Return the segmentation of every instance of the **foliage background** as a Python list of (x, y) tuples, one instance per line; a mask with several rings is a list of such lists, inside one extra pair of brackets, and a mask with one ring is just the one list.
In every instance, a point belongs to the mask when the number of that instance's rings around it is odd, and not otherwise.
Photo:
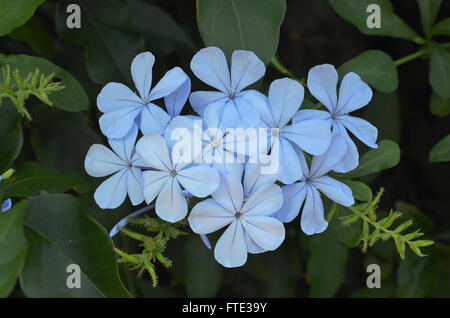
[[(195, 52), (204, 46), (196, 22), (196, 1), (166, 0), (104, 0), (100, 1), (50, 0), (40, 5), (31, 19), (23, 26), (0, 38), (0, 54), (22, 54), (43, 57), (71, 74), (81, 85), (84, 91), (66, 92), (62, 107), (49, 108), (33, 97), (26, 104), (34, 120), (27, 121), (16, 116), (10, 103), (5, 100), (0, 108), (0, 173), (10, 166), (6, 157), (16, 147), (17, 157), (12, 165), (18, 174), (27, 168), (30, 176), (38, 172), (57, 187), (46, 192), (65, 192), (73, 196), (50, 194), (31, 199), (26, 212), (24, 230), (28, 245), (19, 282), (15, 286), (10, 297), (74, 296), (57, 290), (46, 293), (40, 288), (44, 282), (34, 278), (33, 254), (45, 260), (41, 265), (48, 276), (58, 279), (55, 269), (60, 259), (48, 245), (69, 233), (55, 233), (38, 219), (61, 226), (72, 224), (57, 209), (69, 206), (74, 210), (71, 221), (85, 226), (81, 236), (97, 235), (95, 247), (71, 251), (61, 243), (59, 247), (75, 258), (84, 252), (106, 267), (111, 266), (112, 247), (104, 229), (109, 230), (119, 219), (136, 210), (126, 204), (114, 211), (104, 211), (98, 208), (93, 200), (93, 192), (100, 181), (87, 176), (83, 168), (84, 157), (91, 143), (106, 143), (98, 127), (97, 120), (100, 114), (96, 107), (96, 97), (104, 84), (110, 81), (131, 82), (129, 67), (133, 56), (147, 49), (155, 55), (154, 82), (168, 69), (177, 65), (183, 68), (193, 80), (193, 91), (203, 88), (189, 69), (189, 62)], [(392, 206), (416, 222), (436, 244), (424, 250), (428, 257), (420, 258), (408, 251), (405, 262), (400, 259), (392, 242), (380, 242), (364, 254), (354, 244), (359, 228), (343, 228), (335, 217), (325, 234), (309, 237), (302, 233), (297, 220), (287, 225), (286, 241), (277, 251), (260, 255), (250, 255), (246, 266), (236, 269), (224, 269), (214, 261), (212, 253), (203, 246), (199, 237), (191, 235), (170, 241), (167, 247), (167, 255), (172, 261), (171, 268), (156, 267), (160, 278), (158, 288), (153, 288), (146, 273), (140, 279), (125, 266), (119, 266), (121, 279), (131, 294), (138, 297), (230, 296), (243, 297), (450, 297), (450, 283), (450, 168), (447, 162), (429, 163), (428, 156), (432, 146), (449, 133), (449, 99), (440, 100), (443, 109), (439, 117), (430, 110), (429, 60), (425, 58), (412, 61), (398, 67), (399, 89), (389, 93), (376, 91), (372, 102), (358, 114), (376, 126), (379, 131), (379, 140), (390, 139), (398, 143), (401, 150), (401, 162), (394, 168), (364, 177), (374, 192), (382, 185), (386, 190), (381, 202), (381, 209), (389, 210)], [(418, 50), (418, 45), (411, 41), (389, 37), (363, 35), (351, 24), (341, 18), (326, 0), (306, 1), (288, 0), (285, 17), (281, 26), (277, 54), (282, 63), (298, 78), (304, 78), (313, 65), (328, 63), (338, 66), (369, 49), (383, 50), (395, 60)], [(395, 11), (416, 33), (423, 34), (417, 1), (393, 1)], [(69, 3), (79, 3), (83, 10), (81, 30), (70, 30), (65, 27), (66, 8)], [(383, 288), (370, 290), (365, 287), (367, 274), (364, 268), (371, 263), (381, 264)], [(118, 277), (111, 275), (118, 285), (103, 286), (99, 295), (94, 290), (90, 296), (126, 296)], [(268, 66), (265, 78), (259, 85), (264, 91), (272, 80), (285, 76)], [(114, 244), (130, 251), (139, 250), (135, 243), (119, 235), (114, 240)], [(443, 0), (436, 21), (450, 17), (450, 2)], [(234, 41), (235, 32), (228, 32), (226, 41)], [(0, 65), (6, 64), (4, 55), (0, 55)], [(103, 250), (111, 253), (102, 258), (99, 254)], [(15, 199), (16, 209), (25, 208)], [(33, 193), (24, 192), (20, 197), (30, 197)], [(65, 73), (57, 73), (57, 77), (64, 80)], [(449, 68), (441, 70), (449, 77)], [(367, 147), (359, 147), (361, 155)], [(246, 1), (250, 6), (258, 1)], [(95, 269), (88, 266), (87, 274)]]

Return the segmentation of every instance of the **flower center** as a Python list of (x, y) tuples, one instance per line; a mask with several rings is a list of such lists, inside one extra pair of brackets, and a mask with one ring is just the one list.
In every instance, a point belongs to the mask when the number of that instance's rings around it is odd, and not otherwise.
[(234, 99), (236, 96), (237, 92), (235, 90), (231, 89), (230, 89), (228, 92), (229, 95), (228, 95), (230, 99)]
[(279, 128), (272, 128), (271, 131), (271, 135), (274, 137), (278, 137), (279, 135)]
[(243, 214), (241, 212), (237, 212), (235, 215), (235, 216), (238, 220), (241, 216)]
[(215, 149), (218, 149), (219, 147), (220, 142), (216, 139), (213, 137), (212, 136), (210, 142), (211, 146)]
[(177, 172), (175, 170), (171, 170), (170, 172), (170, 176), (173, 177), (177, 176)]

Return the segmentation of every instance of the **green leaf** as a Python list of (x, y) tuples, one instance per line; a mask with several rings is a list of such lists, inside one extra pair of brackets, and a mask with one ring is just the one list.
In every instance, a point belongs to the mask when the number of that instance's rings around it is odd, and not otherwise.
[(431, 32), (430, 32), (434, 24), (442, 1), (440, 0), (418, 0), (419, 11), (420, 11), (422, 25), (424, 33), (426, 34), (428, 38), (431, 37)]
[(359, 166), (354, 170), (350, 172), (345, 174), (345, 177), (350, 178), (358, 178), (373, 173), (377, 172), (394, 167), (399, 163), (400, 159), (400, 149), (397, 144), (393, 141), (385, 139), (378, 143), (378, 148), (370, 150), (360, 157)]
[[(129, 24), (131, 17), (125, 2), (118, 0), (90, 1), (84, 0), (62, 0), (57, 3), (55, 24), (58, 35), (64, 40), (73, 43), (79, 44), (84, 46), (86, 52), (85, 57), (88, 72), (93, 81), (102, 84), (109, 82), (122, 82), (125, 80), (131, 82), (130, 66), (133, 59), (142, 49), (141, 44), (138, 37), (132, 35), (128, 32)], [(69, 4), (78, 4), (81, 9), (81, 28), (75, 28), (71, 29), (67, 28), (66, 21), (68, 15), (65, 10)]]
[(338, 218), (337, 216), (333, 217), (329, 222), (328, 230), (341, 242), (346, 246), (350, 248), (353, 248), (359, 245), (360, 238), (361, 232), (361, 219), (359, 218), (353, 223), (346, 225), (343, 224), (342, 219), (339, 218), (351, 215), (354, 215), (350, 210), (344, 207), (340, 206), (338, 208), (339, 214)]
[[(374, 92), (372, 99), (368, 105), (364, 109), (364, 115), (362, 117), (368, 121), (378, 129), (378, 140), (389, 139), (399, 143), (401, 131), (400, 108), (400, 100), (397, 92), (391, 93), (386, 93)], [(385, 115), (389, 113), (389, 117)]]
[(430, 66), (429, 81), (434, 91), (440, 96), (444, 98), (450, 98), (450, 53), (441, 46), (432, 42), (431, 49), (430, 62)]
[(432, 114), (442, 117), (444, 117), (450, 114), (450, 98), (443, 98), (441, 97), (433, 91), (430, 98), (430, 110)]
[(62, 91), (52, 92), (49, 98), (53, 105), (58, 108), (65, 111), (75, 112), (88, 109), (89, 103), (87, 96), (79, 82), (70, 74), (61, 68), (49, 61), (45, 59), (37, 57), (24, 55), (7, 55), (0, 54), (0, 65), (9, 65), (12, 70), (18, 69), (20, 74), (25, 75), (31, 72), (34, 72), (37, 67), (39, 71), (47, 76), (55, 72), (55, 78), (59, 79), (62, 81), (61, 85), (66, 87)]
[[(384, 36), (388, 36), (410, 40), (418, 42), (423, 42), (419, 35), (413, 30), (398, 16), (394, 12), (393, 6), (389, 0), (360, 0), (356, 1), (352, 0), (329, 0), (330, 4), (339, 15), (343, 18), (357, 27), (360, 32), (367, 35)], [(376, 4), (380, 6), (381, 28), (369, 28), (367, 25), (367, 18), (372, 14), (367, 12), (367, 7), (371, 4)]]
[(0, 213), (0, 294), (0, 298), (8, 296), (14, 287), (17, 279), (22, 269), (26, 253), (27, 246), (23, 230), (23, 219), (26, 207), (28, 202), (24, 200), (13, 205), (11, 209), (5, 213)]
[(53, 55), (54, 51), (53, 40), (48, 31), (44, 23), (40, 19), (34, 16), (29, 19), (27, 23), (20, 27), (9, 33), (9, 37), (17, 41), (25, 42), (29, 44), (33, 49), (37, 53), (42, 56), (49, 57)]
[(432, 35), (443, 35), (450, 36), (450, 17), (447, 18), (437, 23), (433, 28), (431, 32)]
[(23, 142), (23, 135), (18, 113), (15, 107), (11, 104), (9, 100), (4, 100), (3, 104), (0, 108), (0, 139), (1, 143), (0, 150), (0, 175), (4, 172), (18, 156), (22, 148)]
[(241, 49), (252, 51), (267, 65), (275, 54), (278, 46), (280, 25), (283, 21), (286, 9), (286, 0), (197, 0), (197, 22), (201, 37), (206, 46), (216, 46), (222, 49), (227, 57), (230, 58), (233, 51)]
[(352, 59), (346, 62), (338, 68), (339, 77), (342, 79), (344, 75), (350, 72), (355, 72), (370, 86), (382, 92), (392, 92), (396, 90), (398, 86), (398, 78), (397, 69), (394, 62), (390, 56), (384, 52), (379, 50), (369, 50), (364, 52)]
[(311, 253), (308, 263), (308, 275), (311, 282), (311, 297), (331, 297), (335, 295), (341, 285), (344, 281), (348, 252), (347, 248), (338, 241), (326, 231), (326, 232), (313, 236), (310, 243)]
[(431, 163), (442, 162), (446, 162), (450, 161), (450, 135), (448, 135), (445, 137), (436, 144), (435, 144), (430, 152), (429, 156), (429, 160)]
[(353, 195), (356, 200), (367, 202), (372, 200), (372, 192), (370, 188), (364, 183), (363, 182), (346, 179), (340, 179), (340, 181), (344, 183), (351, 188)]
[(34, 13), (37, 7), (42, 4), (46, 0), (0, 0), (0, 36), (3, 36), (9, 33), (16, 28), (24, 24)]
[[(120, 280), (112, 242), (104, 228), (87, 216), (81, 208), (79, 201), (75, 198), (66, 194), (45, 194), (30, 200), (25, 217), (25, 233), (29, 247), (23, 271), (20, 277), (21, 287), (27, 297), (130, 297)], [(79, 265), (81, 272), (81, 288), (68, 289), (66, 282), (70, 273), (67, 273), (67, 267), (70, 263)]]
[(7, 180), (7, 183), (4, 187), (4, 197), (27, 197), (32, 195), (39, 191), (45, 191), (51, 193), (65, 192), (67, 190), (71, 188), (70, 183), (65, 179), (48, 171), (41, 164), (34, 162), (28, 162), (19, 168), (17, 173), (14, 177)]
[(204, 245), (199, 236), (190, 236), (185, 243), (184, 252), (184, 262), (185, 284), (188, 297), (214, 297), (216, 294), (221, 284), (222, 276), (220, 265), (214, 260), (213, 252)]

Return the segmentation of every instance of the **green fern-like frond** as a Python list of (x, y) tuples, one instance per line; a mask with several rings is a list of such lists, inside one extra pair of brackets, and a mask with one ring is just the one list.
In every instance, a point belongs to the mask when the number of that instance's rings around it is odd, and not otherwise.
[(22, 78), (18, 69), (11, 71), (9, 64), (1, 68), (3, 82), (0, 82), (0, 107), (3, 98), (9, 98), (20, 114), (29, 120), (31, 120), (31, 116), (25, 106), (25, 101), (32, 95), (36, 96), (40, 101), (52, 107), (53, 105), (49, 99), (49, 95), (53, 92), (59, 91), (65, 88), (60, 82), (51, 82), (55, 74), (53, 73), (47, 76), (41, 73), (38, 68), (33, 72), (28, 73), (25, 78)]

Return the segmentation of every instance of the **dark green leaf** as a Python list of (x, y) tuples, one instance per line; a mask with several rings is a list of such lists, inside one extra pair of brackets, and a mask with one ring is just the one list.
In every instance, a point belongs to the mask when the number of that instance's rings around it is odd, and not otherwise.
[[(398, 93), (386, 93), (374, 92), (373, 97), (369, 105), (364, 108), (364, 115), (362, 117), (368, 121), (378, 129), (378, 140), (389, 139), (398, 143), (400, 139), (401, 128), (400, 111), (400, 102)], [(389, 117), (385, 115), (389, 113)]]
[(372, 87), (382, 92), (392, 92), (396, 90), (398, 86), (398, 78), (397, 69), (394, 62), (390, 56), (382, 51), (378, 50), (368, 50), (343, 64), (338, 68), (338, 72), (341, 79), (349, 72), (355, 72)]
[(0, 213), (0, 279), (0, 297), (6, 297), (11, 292), (22, 269), (25, 258), (27, 247), (26, 241), (23, 232), (23, 219), (26, 207), (28, 202), (24, 200), (13, 205), (11, 209), (5, 213)]
[[(352, 0), (329, 0), (330, 4), (339, 15), (343, 18), (357, 27), (360, 32), (367, 35), (388, 36), (406, 39), (414, 41), (421, 42), (419, 35), (414, 31), (398, 16), (394, 12), (393, 6), (389, 0), (360, 0), (356, 1)], [(370, 4), (376, 4), (380, 6), (381, 28), (369, 28), (367, 25), (367, 19), (371, 13), (366, 11)]]
[(346, 179), (340, 179), (340, 182), (341, 181), (351, 188), (353, 195), (356, 200), (367, 202), (372, 200), (372, 192), (370, 188), (364, 183), (363, 182)]
[[(61, 38), (69, 42), (84, 45), (86, 53), (86, 63), (89, 75), (95, 82), (103, 84), (108, 82), (117, 81), (115, 82), (131, 81), (130, 66), (133, 59), (142, 49), (138, 37), (133, 36), (128, 32), (129, 22), (131, 18), (126, 3), (119, 0), (87, 1), (88, 0), (62, 0), (58, 2), (56, 12), (56, 30)], [(69, 4), (78, 4), (81, 9), (81, 28), (77, 28), (69, 29), (66, 25), (66, 20), (68, 16), (66, 9)]]
[(24, 77), (30, 72), (34, 72), (36, 68), (39, 68), (40, 72), (46, 75), (54, 73), (56, 78), (62, 81), (61, 85), (66, 87), (63, 90), (50, 93), (49, 98), (54, 106), (65, 111), (75, 112), (87, 109), (89, 105), (87, 96), (79, 82), (70, 74), (61, 68), (49, 61), (45, 59), (37, 57), (24, 55), (10, 55), (6, 56), (0, 53), (0, 65), (9, 65), (12, 70), (18, 69), (21, 75)]
[(0, 36), (6, 35), (16, 28), (24, 24), (34, 13), (37, 7), (46, 0), (2, 0), (0, 3)]
[(18, 156), (21, 150), (23, 142), (23, 134), (19, 119), (19, 115), (15, 107), (11, 104), (9, 100), (4, 99), (0, 108), (0, 175), (5, 171)]
[(441, 46), (437, 44), (431, 44), (430, 66), (429, 81), (434, 91), (440, 96), (444, 98), (450, 98), (450, 53)]
[(395, 166), (399, 163), (400, 159), (400, 149), (396, 143), (390, 140), (385, 140), (379, 141), (377, 149), (372, 149), (370, 150), (360, 157), (359, 166), (354, 170), (344, 175), (349, 178), (358, 178), (373, 173), (383, 170), (391, 168)]
[(433, 28), (431, 32), (432, 35), (445, 35), (450, 36), (450, 17), (449, 17), (437, 23)]
[[(25, 223), (25, 232), (29, 247), (23, 271), (20, 280), (23, 291), (29, 297), (130, 297), (119, 278), (116, 260), (113, 250), (112, 242), (105, 230), (84, 213), (78, 200), (70, 195), (62, 194), (47, 194), (31, 199), (26, 212)], [(81, 270), (81, 288), (68, 289), (66, 282), (69, 275), (66, 267), (71, 264), (78, 264)]]
[(396, 201), (395, 206), (396, 210), (402, 213), (402, 220), (404, 221), (408, 219), (413, 219), (415, 223), (415, 228), (421, 228), (428, 236), (433, 231), (434, 225), (432, 219), (428, 216), (419, 210), (418, 208), (411, 204), (401, 201)]
[(433, 146), (432, 150), (430, 152), (429, 156), (429, 160), (431, 163), (440, 162), (446, 162), (450, 161), (450, 135), (445, 136), (443, 139)]
[(431, 37), (431, 33), (430, 32), (434, 24), (442, 1), (440, 0), (418, 0), (418, 4), (420, 12), (423, 30), (427, 37)]
[(279, 30), (285, 14), (286, 6), (285, 0), (197, 0), (197, 22), (201, 36), (206, 46), (216, 46), (222, 49), (229, 59), (233, 51), (241, 49), (252, 51), (267, 65), (275, 54), (278, 46), (279, 38)]
[(311, 281), (311, 297), (331, 297), (335, 295), (341, 285), (344, 281), (348, 252), (347, 248), (326, 231), (313, 237), (312, 238), (310, 243), (311, 253), (308, 263), (308, 275)]
[(434, 92), (432, 92), (430, 99), (430, 111), (435, 115), (442, 117), (447, 116), (450, 112), (450, 98), (443, 98)]

